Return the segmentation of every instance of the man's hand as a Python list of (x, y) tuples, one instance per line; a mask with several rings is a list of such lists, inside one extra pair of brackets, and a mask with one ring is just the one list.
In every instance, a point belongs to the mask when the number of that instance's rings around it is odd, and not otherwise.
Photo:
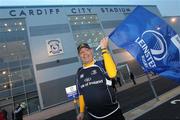
[(100, 41), (100, 42), (101, 49), (105, 49), (104, 48), (106, 49), (108, 46), (108, 38), (106, 37), (104, 38)]
[(78, 114), (77, 119), (78, 120), (83, 120), (84, 118), (84, 112), (83, 114), (82, 112)]

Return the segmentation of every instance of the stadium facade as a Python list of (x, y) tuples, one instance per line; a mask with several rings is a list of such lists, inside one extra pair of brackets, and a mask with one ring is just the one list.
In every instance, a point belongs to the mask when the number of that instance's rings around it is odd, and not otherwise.
[[(131, 13), (136, 6), (134, 5), (125, 5), (121, 6), (119, 5), (103, 6), (97, 5), (99, 6), (30, 6), (8, 7), (0, 7), (0, 108), (6, 109), (9, 113), (9, 117), (10, 119), (10, 114), (15, 108), (16, 104), (24, 102), (27, 103), (25, 114), (30, 115), (60, 104), (64, 104), (69, 101), (66, 94), (65, 89), (67, 87), (75, 84), (75, 76), (77, 68), (81, 66), (81, 62), (78, 56), (76, 48), (79, 43), (86, 42), (95, 50), (95, 59), (98, 60), (102, 60), (100, 50), (96, 51), (95, 49), (98, 45), (101, 38), (107, 35)], [(121, 82), (125, 84), (131, 82), (128, 75), (129, 71), (134, 72), (136, 77), (140, 76), (144, 74), (139, 65), (128, 52), (121, 48), (117, 48), (110, 40), (110, 44), (109, 48), (115, 62), (116, 62), (118, 70), (118, 74), (121, 78)], [(159, 16), (163, 17), (168, 23), (170, 17), (162, 16), (161, 15), (157, 7), (153, 5), (148, 5), (144, 7)], [(180, 33), (179, 28), (175, 25), (171, 24), (178, 33)]]

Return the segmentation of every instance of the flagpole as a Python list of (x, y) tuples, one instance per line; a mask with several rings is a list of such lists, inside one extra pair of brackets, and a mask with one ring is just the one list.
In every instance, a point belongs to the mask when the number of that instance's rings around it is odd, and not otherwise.
[(151, 79), (150, 78), (148, 73), (146, 73), (146, 75), (148, 79), (149, 83), (154, 95), (157, 101), (159, 101), (159, 96), (158, 98), (157, 93), (154, 87)]

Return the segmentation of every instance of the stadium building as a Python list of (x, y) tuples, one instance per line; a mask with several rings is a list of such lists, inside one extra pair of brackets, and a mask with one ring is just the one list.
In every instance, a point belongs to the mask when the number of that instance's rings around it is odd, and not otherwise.
[[(11, 117), (11, 112), (14, 111), (16, 104), (24, 102), (28, 104), (27, 105), (25, 113), (28, 117), (34, 114), (54, 107), (60, 105), (65, 104), (69, 101), (65, 92), (65, 88), (75, 84), (75, 76), (77, 69), (82, 65), (77, 53), (77, 45), (82, 42), (87, 42), (95, 51), (95, 60), (102, 60), (100, 50), (96, 51), (96, 47), (99, 45), (99, 41), (105, 36), (112, 32), (114, 28), (124, 20), (133, 10), (137, 6), (133, 5), (119, 5), (107, 6), (109, 5), (102, 6), (98, 5), (88, 6), (82, 6), (30, 6), (8, 7), (0, 7), (0, 108), (8, 109), (8, 116)], [(121, 82), (125, 84), (132, 81), (129, 80), (129, 72), (133, 71), (136, 77), (141, 76), (144, 74), (139, 65), (129, 53), (123, 49), (116, 46), (110, 41), (110, 45), (109, 48), (118, 69), (118, 74), (121, 78)], [(162, 16), (161, 15), (158, 9), (155, 5), (147, 5), (143, 6), (157, 15), (162, 17), (165, 20), (175, 29), (177, 33), (180, 33), (180, 29), (177, 27), (180, 25), (179, 17), (174, 16), (170, 17)], [(177, 23), (175, 25), (173, 21)]]

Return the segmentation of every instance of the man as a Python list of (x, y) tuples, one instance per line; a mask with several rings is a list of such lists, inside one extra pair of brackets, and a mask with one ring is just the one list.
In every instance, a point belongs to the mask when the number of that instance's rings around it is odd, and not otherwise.
[(25, 107), (25, 103), (23, 101), (21, 104), (17, 104), (16, 108), (14, 112), (15, 116), (14, 114), (15, 120), (23, 120), (23, 111)]
[(82, 61), (83, 67), (79, 68), (77, 74), (77, 86), (79, 94), (80, 113), (78, 114), (77, 119), (78, 120), (83, 120), (84, 117), (85, 105), (87, 110), (89, 118), (87, 119), (92, 120), (124, 120), (124, 118), (121, 112), (119, 103), (116, 100), (114, 91), (112, 87), (112, 81), (107, 79), (108, 78), (113, 78), (115, 77), (117, 72), (116, 67), (111, 57), (107, 48), (108, 48), (108, 40), (107, 38), (103, 38), (100, 42), (101, 49), (103, 58), (103, 62), (96, 62), (93, 58), (93, 50), (88, 44), (84, 43), (80, 44), (77, 49), (78, 49), (78, 53)]
[(130, 78), (133, 82), (135, 86), (136, 84), (136, 83), (134, 75), (131, 71), (130, 73)]

